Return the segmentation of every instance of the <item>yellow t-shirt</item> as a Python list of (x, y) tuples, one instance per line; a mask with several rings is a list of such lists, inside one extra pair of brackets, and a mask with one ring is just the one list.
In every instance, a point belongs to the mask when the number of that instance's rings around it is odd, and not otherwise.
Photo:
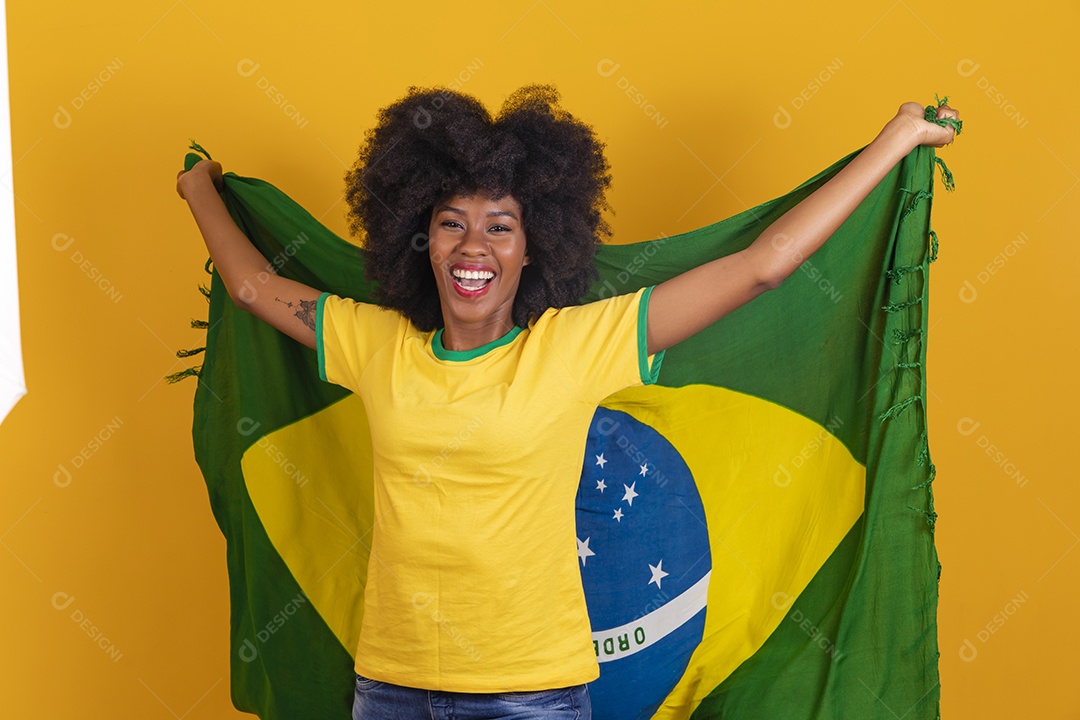
[(374, 525), (355, 671), (365, 677), (410, 687), (465, 692), (500, 692), (544, 689), (586, 683), (599, 675), (578, 565), (575, 525), (575, 501), (590, 421), (601, 399), (626, 387), (655, 382), (664, 353), (647, 357), (645, 329), (650, 288), (588, 304), (546, 311), (528, 328), (516, 327), (498, 340), (471, 351), (446, 351), (439, 332), (422, 332), (397, 312), (325, 293), (319, 298), (315, 320), (320, 377), (358, 393), (368, 413), (374, 459)]

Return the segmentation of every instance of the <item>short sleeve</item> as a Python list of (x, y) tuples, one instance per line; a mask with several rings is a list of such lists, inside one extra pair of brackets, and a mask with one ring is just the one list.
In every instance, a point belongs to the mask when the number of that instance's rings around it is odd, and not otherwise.
[(664, 351), (649, 356), (647, 350), (647, 331), (648, 305), (653, 285), (633, 293), (608, 298), (578, 306), (567, 307), (546, 315), (536, 325), (547, 319), (547, 327), (539, 328), (546, 339), (550, 359), (565, 367), (576, 381), (583, 399), (594, 404), (611, 394), (628, 387), (652, 384), (657, 381)]
[(316, 345), (319, 373), (322, 380), (337, 384), (357, 393), (362, 375), (371, 359), (383, 346), (394, 341), (404, 329), (407, 320), (397, 312), (369, 303), (364, 303), (325, 292), (319, 296), (316, 311)]

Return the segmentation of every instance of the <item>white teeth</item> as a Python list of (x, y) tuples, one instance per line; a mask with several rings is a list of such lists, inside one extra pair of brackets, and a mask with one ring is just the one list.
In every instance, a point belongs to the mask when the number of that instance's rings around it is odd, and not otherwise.
[(471, 271), (454, 268), (452, 271), (453, 276), (462, 279), (478, 279), (489, 280), (495, 277), (495, 273), (490, 271)]

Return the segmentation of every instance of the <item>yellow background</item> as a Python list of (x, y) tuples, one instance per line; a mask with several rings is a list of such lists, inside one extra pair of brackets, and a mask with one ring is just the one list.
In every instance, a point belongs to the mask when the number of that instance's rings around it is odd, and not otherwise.
[(195, 138), (230, 170), (272, 181), (342, 235), (345, 231), (342, 176), (378, 109), (399, 97), (407, 86), (453, 83), (493, 106), (519, 84), (557, 83), (568, 109), (591, 122), (606, 142), (615, 177), (613, 226), (619, 242), (687, 231), (773, 198), (870, 140), (903, 101), (931, 102), (935, 92), (949, 94), (969, 129), (943, 155), (957, 176), (958, 191), (934, 199), (942, 255), (933, 269), (929, 346), (929, 412), (942, 563), (940, 633), (943, 718), (1080, 718), (1077, 676), (1080, 496), (1075, 480), (1077, 301), (1073, 288), (1080, 201), (1077, 3), (969, 5), (921, 0), (815, 4), (525, 2), (313, 4), (158, 0), (117, 4), (22, 1), (8, 6), (14, 168), (1, 176), (15, 188), (24, 351), (29, 392), (0, 427), (0, 566), (4, 636), (0, 717), (240, 718), (228, 699), (228, 600), (223, 539), (214, 524), (190, 442), (192, 382), (169, 387), (161, 377), (188, 365), (174, 351), (202, 343), (187, 319), (206, 315), (197, 290), (207, 253), (173, 182), (189, 138)]

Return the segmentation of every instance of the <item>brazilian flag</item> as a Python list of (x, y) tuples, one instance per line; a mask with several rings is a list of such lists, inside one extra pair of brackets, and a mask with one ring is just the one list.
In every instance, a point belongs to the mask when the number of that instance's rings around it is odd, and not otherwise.
[[(579, 557), (601, 677), (590, 686), (596, 718), (775, 719), (938, 717), (937, 586), (940, 568), (933, 542), (934, 513), (925, 408), (928, 271), (938, 245), (929, 223), (936, 162), (951, 190), (951, 176), (931, 148), (919, 147), (894, 168), (829, 241), (782, 284), (667, 352), (657, 384), (613, 394), (595, 413), (583, 462), (577, 509)], [(359, 633), (372, 524), (372, 459), (365, 408), (355, 394), (319, 380), (316, 354), (235, 306), (211, 263), (207, 322), (204, 364), (180, 375), (196, 375), (193, 444), (216, 519), (227, 540), (231, 603), (231, 680), (234, 705), (267, 719), (348, 719), (353, 695), (353, 657)], [(227, 173), (223, 199), (236, 222), (279, 274), (361, 302), (372, 298), (359, 252), (267, 182)], [(599, 249), (600, 279), (585, 301), (636, 290), (748, 246), (765, 228), (845, 167), (857, 150), (789, 193), (721, 222), (685, 234)]]

